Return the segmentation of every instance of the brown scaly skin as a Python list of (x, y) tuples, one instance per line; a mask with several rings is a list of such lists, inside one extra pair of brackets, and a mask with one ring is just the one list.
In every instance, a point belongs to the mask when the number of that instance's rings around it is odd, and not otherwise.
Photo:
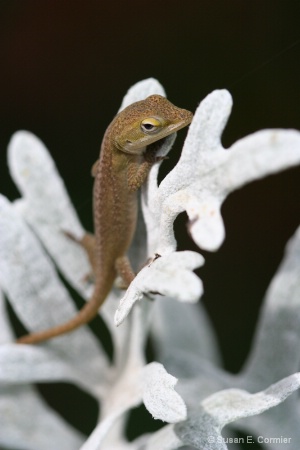
[(17, 343), (30, 344), (40, 342), (71, 331), (88, 322), (95, 317), (98, 311), (111, 289), (117, 273), (121, 276), (127, 285), (133, 280), (134, 274), (126, 255), (135, 231), (137, 216), (137, 191), (145, 181), (152, 165), (162, 159), (155, 156), (163, 138), (190, 124), (193, 114), (186, 110), (178, 108), (163, 97), (158, 95), (153, 95), (127, 107), (117, 115), (107, 129), (101, 147), (100, 158), (93, 167), (93, 173), (95, 177), (93, 206), (94, 216), (95, 238), (91, 235), (86, 235), (81, 242), (87, 251), (93, 268), (95, 279), (95, 288), (92, 297), (72, 320), (47, 330), (30, 334), (18, 339)]

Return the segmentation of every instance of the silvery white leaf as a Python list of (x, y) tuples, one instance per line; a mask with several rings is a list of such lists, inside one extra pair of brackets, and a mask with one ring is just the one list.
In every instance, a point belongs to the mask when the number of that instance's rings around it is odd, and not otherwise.
[[(24, 374), (24, 371), (30, 370), (29, 379), (33, 379), (33, 365), (26, 365), (19, 370), (15, 365), (22, 363), (18, 358), (10, 366), (9, 361), (15, 357), (10, 350), (11, 344), (2, 345), (12, 339), (12, 333), (9, 326), (4, 305), (2, 294), (0, 290), (0, 337), (1, 345), (0, 350), (1, 356), (9, 349), (5, 359), (0, 364), (1, 381), (0, 394), (0, 447), (16, 448), (27, 450), (51, 450), (53, 447), (73, 450), (79, 446), (83, 439), (77, 431), (68, 425), (53, 411), (42, 401), (39, 395), (33, 388), (28, 385), (22, 386), (17, 385), (22, 381), (20, 378), (20, 373)], [(15, 385), (4, 384), (8, 378), (10, 383), (15, 381)], [(47, 360), (46, 365), (51, 364), (51, 360)], [(50, 369), (55, 372), (55, 366)], [(53, 439), (48, 439), (53, 433)], [(63, 364), (60, 360), (57, 364)], [(25, 355), (22, 352), (21, 358)], [(6, 373), (3, 379), (3, 373)]]
[(138, 450), (174, 450), (178, 448), (182, 448), (182, 442), (174, 432), (174, 425), (166, 425), (161, 429), (151, 434), (133, 441), (133, 444), (136, 444), (135, 448)]
[[(203, 399), (208, 395), (221, 389), (233, 387), (239, 387), (249, 390), (257, 390), (275, 381), (276, 377), (290, 373), (298, 366), (299, 328), (298, 324), (299, 318), (298, 310), (300, 277), (299, 276), (300, 234), (298, 229), (287, 245), (284, 259), (268, 290), (252, 352), (244, 370), (236, 377), (221, 371), (203, 359), (198, 362), (199, 376), (194, 378), (182, 379), (178, 384), (178, 391), (183, 397), (189, 406), (195, 408), (197, 399)], [(263, 415), (242, 420), (232, 426), (246, 433), (250, 433), (254, 436), (264, 436), (274, 438), (282, 435), (297, 443), (300, 438), (299, 429), (296, 424), (300, 417), (299, 412), (298, 402), (295, 396), (279, 407), (271, 409)], [(186, 364), (180, 353), (177, 355), (182, 364)], [(195, 373), (198, 364), (195, 364)], [(282, 448), (287, 444), (282, 443)], [(272, 443), (268, 448), (272, 449)]]
[(22, 386), (0, 386), (0, 415), (1, 419), (0, 432), (0, 445), (8, 448), (22, 450), (49, 450), (58, 449), (71, 450), (78, 449), (83, 441), (83, 436), (63, 420), (60, 416), (50, 409), (32, 387)]
[(255, 394), (251, 394), (245, 391), (236, 389), (230, 389), (218, 392), (214, 394), (201, 402), (204, 410), (216, 418), (220, 424), (221, 428), (227, 424), (240, 418), (256, 414), (259, 414), (266, 410), (275, 406), (284, 401), (286, 398), (300, 387), (300, 373), (296, 373), (272, 385), (268, 388)]
[[(156, 244), (155, 251), (161, 255), (175, 250), (176, 243), (173, 230), (173, 223), (177, 215), (185, 210), (189, 217), (190, 223), (189, 230), (194, 240), (199, 247), (208, 250), (216, 250), (222, 243), (225, 235), (220, 210), (222, 203), (230, 192), (246, 183), (300, 163), (300, 133), (293, 130), (267, 130), (261, 131), (240, 140), (225, 151), (221, 144), (221, 134), (230, 114), (232, 102), (230, 94), (224, 90), (213, 92), (202, 101), (196, 112), (188, 133), (179, 162), (161, 183), (155, 195), (151, 197), (144, 209), (147, 227), (151, 230), (156, 229)], [(149, 188), (155, 193), (156, 180), (152, 178), (150, 173)]]
[[(182, 377), (179, 380), (177, 390), (184, 400), (188, 408), (192, 409), (196, 408), (199, 403), (209, 396), (216, 392), (234, 387), (240, 387), (238, 377), (233, 375), (209, 361), (203, 358), (192, 361), (185, 358), (183, 352), (180, 352), (178, 356), (178, 361), (172, 365), (175, 369), (173, 373), (177, 375), (180, 365), (188, 364), (192, 373), (192, 376)], [(196, 376), (196, 371), (198, 368), (198, 373)]]
[(187, 415), (186, 407), (184, 402), (180, 396), (175, 390), (174, 388), (178, 380), (167, 372), (161, 364), (153, 362), (144, 367), (142, 374), (143, 394), (143, 400), (146, 407), (155, 419), (159, 419), (169, 423), (175, 423), (184, 420)]
[(121, 300), (115, 315), (115, 323), (117, 326), (122, 323), (130, 311), (135, 302), (142, 299), (144, 294), (149, 294), (156, 292), (162, 295), (170, 296), (184, 302), (189, 302), (193, 303), (197, 301), (201, 295), (203, 290), (201, 281), (192, 271), (203, 264), (203, 257), (199, 254), (189, 251), (177, 252), (159, 257), (140, 271), (130, 285), (125, 295)]
[(101, 408), (101, 420), (81, 449), (82, 450), (100, 449), (108, 434), (113, 427), (123, 414), (127, 412), (129, 409), (139, 405), (142, 398), (141, 387), (139, 379), (141, 370), (139, 366), (135, 367), (131, 365), (125, 367), (119, 378), (118, 378), (109, 386)]
[(299, 422), (300, 417), (299, 410), (299, 398), (292, 396), (276, 407), (264, 412), (263, 416), (257, 415), (239, 420), (233, 424), (235, 429), (240, 430), (245, 434), (253, 436), (253, 441), (263, 443), (263, 448), (270, 450), (274, 450), (274, 447), (279, 450), (285, 450), (289, 448), (297, 450), (300, 437)]
[[(59, 279), (51, 261), (37, 239), (4, 197), (0, 195), (0, 263), (1, 285), (19, 317), (30, 331), (48, 328), (62, 322), (75, 315), (76, 309), (67, 291)], [(64, 363), (68, 362), (73, 370), (76, 366), (77, 376), (82, 376), (82, 380), (87, 386), (95, 384), (95, 370), (102, 374), (97, 377), (98, 382), (104, 379), (107, 366), (107, 359), (90, 331), (84, 327), (70, 334), (49, 341), (46, 345), (58, 354), (65, 354)], [(24, 349), (24, 361), (32, 370), (32, 354), (29, 358), (29, 351)], [(23, 349), (11, 348), (11, 357), (20, 357), (19, 353)], [(48, 375), (51, 380), (51, 367), (48, 365), (49, 371)], [(78, 354), (82, 355), (78, 361)], [(32, 377), (36, 382), (36, 376)]]
[(89, 375), (88, 371), (75, 370), (68, 360), (64, 360), (63, 358), (50, 348), (29, 346), (14, 344), (7, 344), (0, 347), (0, 382), (10, 384), (41, 382), (68, 381), (80, 385), (81, 387), (94, 393), (92, 381), (95, 383), (96, 379), (93, 374)]
[(8, 149), (8, 162), (12, 177), (17, 185), (22, 195), (22, 200), (15, 203), (17, 208), (36, 233), (68, 281), (83, 295), (90, 293), (90, 289), (84, 280), (90, 269), (85, 252), (80, 246), (64, 236), (63, 231), (67, 231), (80, 238), (84, 233), (67, 193), (65, 186), (56, 169), (53, 161), (45, 145), (32, 133), (25, 131), (19, 131), (12, 136)]
[(250, 384), (252, 388), (259, 388), (265, 383), (275, 382), (274, 381), (298, 370), (300, 363), (299, 344), (300, 346), (300, 226), (288, 243), (285, 252), (285, 256), (280, 266), (269, 287), (264, 301), (258, 326), (251, 353), (249, 358), (243, 371), (244, 382)]
[(271, 386), (265, 390), (252, 395), (245, 391), (236, 389), (230, 389), (218, 392), (203, 400), (199, 409), (193, 412), (185, 422), (175, 425), (175, 430), (179, 438), (186, 444), (193, 445), (197, 448), (203, 450), (225, 450), (227, 447), (222, 438), (221, 431), (225, 425), (241, 418), (261, 413), (266, 410), (275, 406), (282, 402), (292, 393), (300, 387), (300, 374), (297, 373), (286, 378)]
[(208, 360), (219, 366), (220, 364), (220, 357), (215, 334), (204, 307), (200, 304), (188, 304), (180, 302), (175, 302), (171, 299), (158, 297), (155, 302), (154, 309), (154, 315), (151, 329), (157, 355), (159, 355), (159, 360), (166, 366), (167, 370), (179, 377), (189, 377), (196, 376), (199, 372), (199, 367), (202, 363), (202, 359)]

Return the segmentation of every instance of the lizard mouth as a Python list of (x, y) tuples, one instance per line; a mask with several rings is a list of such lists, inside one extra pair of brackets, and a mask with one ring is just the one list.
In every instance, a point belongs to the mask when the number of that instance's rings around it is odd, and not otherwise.
[(123, 152), (131, 154), (135, 154), (140, 153), (141, 149), (147, 147), (151, 144), (155, 142), (159, 141), (172, 134), (178, 131), (191, 123), (193, 117), (190, 112), (190, 117), (175, 124), (168, 125), (157, 134), (152, 136), (146, 135), (139, 139), (135, 142), (128, 140), (126, 141), (122, 150)]

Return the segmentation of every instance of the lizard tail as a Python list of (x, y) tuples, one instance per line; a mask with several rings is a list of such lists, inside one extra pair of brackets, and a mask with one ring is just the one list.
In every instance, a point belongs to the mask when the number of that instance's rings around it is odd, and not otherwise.
[(56, 337), (74, 330), (82, 325), (86, 324), (96, 316), (99, 309), (101, 305), (104, 301), (107, 293), (102, 292), (102, 296), (99, 292), (99, 288), (96, 286), (93, 294), (91, 298), (74, 317), (70, 320), (64, 323), (42, 331), (31, 333), (20, 338), (15, 341), (18, 344), (34, 344), (48, 340), (48, 339)]

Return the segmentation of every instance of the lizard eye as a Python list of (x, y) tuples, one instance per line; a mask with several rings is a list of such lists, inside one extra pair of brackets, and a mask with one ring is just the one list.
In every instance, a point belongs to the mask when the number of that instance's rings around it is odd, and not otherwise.
[(156, 133), (160, 129), (162, 125), (161, 123), (158, 119), (154, 118), (145, 118), (141, 123), (141, 128), (144, 133), (148, 134), (152, 134)]

